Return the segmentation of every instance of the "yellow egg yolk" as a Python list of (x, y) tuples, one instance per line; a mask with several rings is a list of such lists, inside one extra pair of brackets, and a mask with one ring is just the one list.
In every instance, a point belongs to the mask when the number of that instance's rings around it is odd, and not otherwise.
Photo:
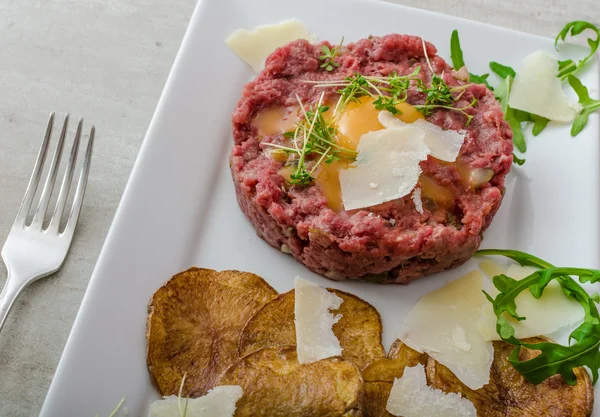
[(257, 128), (259, 136), (270, 136), (279, 133), (293, 131), (298, 120), (298, 114), (299, 106), (289, 107), (283, 107), (277, 106), (261, 110), (256, 116), (252, 122), (253, 126)]
[[(338, 133), (338, 143), (347, 149), (356, 150), (361, 136), (369, 132), (384, 129), (384, 126), (379, 122), (378, 117), (381, 110), (376, 109), (373, 103), (374, 99), (370, 97), (363, 97), (355, 102), (351, 102), (346, 106), (336, 122)], [(395, 107), (400, 111), (396, 115), (399, 119), (407, 123), (412, 123), (418, 119), (423, 119), (422, 115), (414, 106), (404, 102)]]
[[(350, 150), (356, 150), (360, 140), (361, 136), (369, 132), (384, 129), (377, 117), (381, 110), (376, 109), (373, 103), (374, 99), (370, 97), (363, 97), (348, 104), (334, 122), (334, 126), (337, 130), (336, 138), (339, 145)], [(292, 131), (300, 118), (299, 106), (290, 108), (282, 107), (274, 107), (265, 109), (258, 113), (252, 123), (257, 129), (260, 136), (265, 136)], [(339, 160), (328, 164), (323, 163), (314, 171), (315, 182), (320, 188), (328, 202), (328, 206), (334, 211), (339, 212), (344, 210), (339, 176), (339, 172), (350, 165), (351, 161)], [(432, 199), (441, 207), (450, 208), (453, 202), (453, 196), (451, 191), (431, 178), (421, 174), (420, 181), (422, 189), (422, 197)], [(397, 106), (399, 113), (395, 115), (404, 122), (410, 123), (423, 118), (422, 114), (413, 106), (404, 102)], [(295, 169), (290, 166), (285, 166), (279, 172), (288, 182)], [(324, 114), (326, 119), (331, 119), (334, 105)], [(468, 173), (460, 171), (464, 176)]]
[[(372, 131), (383, 130), (384, 126), (378, 121), (378, 115), (381, 110), (376, 109), (373, 103), (374, 99), (370, 97), (362, 97), (357, 101), (349, 103), (343, 110), (335, 124), (338, 133), (337, 138), (339, 145), (350, 150), (356, 150), (362, 135)], [(339, 171), (348, 167), (349, 162), (341, 160), (330, 164), (322, 164), (316, 177), (316, 182), (321, 189), (328, 201), (328, 207), (337, 212), (344, 210), (339, 179)], [(408, 103), (401, 103), (396, 107), (400, 111), (396, 116), (401, 120), (407, 123), (411, 123), (424, 116)]]

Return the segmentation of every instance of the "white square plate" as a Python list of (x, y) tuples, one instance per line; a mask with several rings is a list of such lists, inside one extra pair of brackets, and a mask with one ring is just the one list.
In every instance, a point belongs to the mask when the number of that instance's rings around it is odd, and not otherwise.
[[(232, 146), (230, 116), (244, 84), (253, 74), (225, 45), (224, 40), (234, 29), (298, 18), (322, 39), (354, 41), (372, 34), (404, 33), (422, 36), (439, 47), (439, 54), (449, 60), (450, 31), (458, 28), (466, 61), (473, 73), (487, 72), (487, 63), (493, 60), (514, 66), (536, 49), (553, 51), (552, 40), (455, 18), (381, 2), (362, 0), (302, 0), (302, 6), (291, 0), (201, 0), (196, 8), (125, 191), (41, 413), (45, 417), (108, 415), (124, 395), (130, 416), (146, 416), (148, 403), (158, 398), (147, 371), (145, 357), (145, 325), (148, 302), (153, 292), (175, 273), (194, 265), (211, 268), (248, 270), (264, 277), (279, 291), (289, 291), (297, 274), (321, 284), (352, 292), (375, 305), (384, 319), (384, 345), (387, 349), (401, 329), (404, 316), (420, 296), (476, 267), (476, 259), (466, 265), (404, 286), (378, 286), (373, 284), (332, 282), (309, 272), (305, 267), (261, 241), (238, 208), (228, 166), (228, 153)], [(576, 138), (569, 137), (569, 126), (550, 126), (540, 137), (530, 139), (524, 167), (514, 167), (507, 184), (508, 191), (498, 215), (485, 235), (484, 247), (522, 249), (561, 265), (599, 267), (600, 239), (600, 163), (599, 117), (597, 113), (590, 118), (587, 128)], [(598, 95), (598, 67), (596, 62), (581, 77), (593, 97)]]

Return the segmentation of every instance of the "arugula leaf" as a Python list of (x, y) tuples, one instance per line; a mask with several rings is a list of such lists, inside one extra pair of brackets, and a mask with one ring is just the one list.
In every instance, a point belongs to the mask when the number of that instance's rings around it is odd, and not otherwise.
[(477, 251), (475, 255), (480, 256), (503, 256), (508, 258), (518, 263), (522, 266), (529, 266), (536, 267), (542, 269), (546, 269), (553, 268), (553, 265), (533, 255), (520, 251), (516, 250), (494, 249), (483, 249)]
[(569, 60), (559, 61), (559, 72), (557, 76), (563, 80), (573, 73), (580, 69), (590, 58), (594, 56), (600, 45), (600, 29), (591, 23), (584, 21), (573, 21), (566, 24), (556, 37), (554, 45), (556, 50), (558, 51), (558, 41), (565, 41), (567, 36), (577, 36), (587, 29), (594, 31), (596, 34), (596, 38), (588, 38), (587, 42), (591, 49), (590, 53), (576, 64), (573, 60)]
[[(600, 282), (600, 270), (576, 268), (557, 268), (545, 261), (527, 253), (513, 250), (488, 249), (478, 251), (475, 255), (499, 255), (507, 257), (524, 266), (533, 266), (541, 269), (518, 281), (504, 275), (494, 276), (493, 283), (500, 292), (494, 300), (486, 293), (487, 298), (493, 305), (494, 312), (497, 317), (496, 329), (502, 340), (515, 346), (509, 357), (510, 364), (529, 381), (537, 384), (554, 375), (560, 374), (568, 384), (574, 385), (577, 381), (573, 369), (582, 366), (588, 366), (592, 371), (594, 384), (598, 379), (598, 370), (600, 366), (600, 317), (596, 304), (598, 297), (589, 295), (570, 275), (578, 276), (580, 282)], [(584, 308), (585, 314), (584, 322), (571, 333), (569, 339), (577, 342), (568, 346), (547, 342), (530, 344), (522, 342), (514, 337), (514, 329), (510, 323), (503, 315), (505, 313), (520, 321), (526, 319), (517, 314), (515, 299), (523, 291), (528, 289), (535, 298), (539, 299), (547, 286), (554, 278), (561, 286), (565, 295), (574, 299)], [(524, 361), (520, 360), (520, 346), (541, 351), (537, 357)]]
[(527, 146), (525, 141), (525, 137), (521, 125), (514, 117), (512, 108), (509, 108), (507, 113), (505, 113), (505, 119), (509, 124), (513, 132), (513, 142), (519, 151), (523, 153), (527, 151)]
[(588, 121), (589, 115), (600, 108), (600, 100), (595, 100), (590, 98), (588, 90), (581, 82), (578, 78), (570, 74), (568, 77), (568, 81), (570, 85), (577, 94), (579, 101), (583, 108), (574, 120), (571, 131), (571, 136), (575, 136), (583, 130)]
[(533, 135), (537, 136), (544, 130), (548, 123), (549, 119), (530, 113), (521, 110), (513, 109), (508, 106), (508, 100), (513, 79), (516, 75), (515, 69), (492, 61), (489, 65), (492, 71), (505, 80), (505, 88), (495, 95), (502, 103), (504, 99), (503, 110), (505, 114), (505, 119), (510, 125), (513, 132), (513, 142), (521, 152), (525, 152), (526, 148), (525, 139), (520, 123), (525, 122), (534, 122), (532, 131)]
[(530, 114), (530, 119), (534, 124), (532, 131), (533, 136), (538, 136), (546, 127), (550, 120), (544, 117), (533, 114)]
[(508, 66), (503, 65), (499, 63), (493, 61), (489, 63), (489, 65), (491, 70), (503, 79), (505, 79), (509, 76), (513, 78), (516, 77), (516, 73), (514, 69)]
[(457, 70), (465, 66), (462, 49), (461, 49), (459, 37), (457, 30), (453, 30), (451, 35), (450, 48), (451, 58), (453, 66)]
[(524, 159), (520, 158), (516, 155), (513, 152), (513, 162), (520, 166), (521, 166), (527, 161)]
[[(450, 46), (450, 54), (454, 69), (458, 70), (463, 67), (465, 67), (465, 64), (459, 38), (458, 31), (454, 29), (451, 35)], [(488, 83), (487, 79), (490, 74), (477, 75), (469, 72), (469, 80), (476, 84), (485, 84), (490, 90), (494, 90), (492, 86)]]
[(469, 73), (469, 80), (474, 83), (477, 84), (485, 84), (487, 88), (488, 88), (492, 91), (494, 91), (494, 88), (488, 83), (487, 79), (490, 75), (487, 73), (480, 75), (481, 76), (471, 73)]
[(510, 354), (508, 359), (518, 372), (524, 375), (526, 379), (535, 384), (539, 384), (552, 375), (560, 374), (568, 385), (575, 385), (576, 379), (573, 369), (582, 366), (587, 366), (591, 369), (594, 383), (598, 380), (598, 368), (600, 368), (600, 324), (584, 322), (569, 336), (577, 342), (568, 346), (548, 342), (529, 344), (520, 344), (524, 347), (542, 351), (539, 355), (529, 360), (521, 362), (519, 356), (520, 347), (516, 347)]
[(508, 106), (508, 101), (513, 78), (509, 74), (504, 80), (504, 82), (497, 87), (495, 91), (496, 98), (500, 101), (504, 115), (504, 119), (508, 122), (513, 132), (513, 142), (514, 144), (520, 152), (526, 152), (526, 144), (525, 139), (520, 122), (515, 115), (515, 110), (514, 110)]
[(512, 84), (512, 77), (510, 76), (505, 78), (503, 82), (497, 87), (495, 91), (495, 95), (496, 99), (501, 103), (502, 110), (505, 115), (506, 120), (506, 115), (509, 108), (508, 106), (508, 102), (510, 91)]
[(525, 111), (514, 109), (513, 108), (513, 113), (516, 120), (522, 123), (522, 122), (526, 122), (531, 121), (531, 114)]

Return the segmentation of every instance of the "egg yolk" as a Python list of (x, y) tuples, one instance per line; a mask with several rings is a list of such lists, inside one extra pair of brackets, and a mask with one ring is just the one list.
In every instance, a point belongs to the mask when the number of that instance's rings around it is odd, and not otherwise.
[[(385, 129), (378, 119), (378, 115), (381, 110), (376, 109), (373, 103), (374, 99), (370, 97), (362, 97), (356, 101), (348, 103), (333, 125), (337, 130), (336, 138), (340, 146), (350, 150), (356, 150), (358, 146), (361, 136), (369, 132)], [(264, 136), (293, 131), (300, 117), (299, 106), (289, 107), (274, 107), (265, 109), (258, 113), (252, 123), (257, 128), (259, 136)], [(340, 171), (349, 167), (351, 161), (339, 160), (328, 164), (323, 163), (314, 171), (315, 181), (328, 201), (328, 205), (332, 210), (339, 212), (344, 210), (339, 175)], [(420, 180), (422, 191), (422, 197), (432, 199), (441, 207), (450, 208), (453, 203), (453, 195), (451, 191), (431, 178), (421, 174)], [(411, 123), (424, 117), (414, 106), (404, 102), (395, 107), (400, 111), (395, 116), (406, 123)], [(281, 169), (279, 173), (289, 181), (290, 177), (294, 170), (290, 165)], [(334, 105), (323, 115), (329, 120), (332, 116)], [(465, 176), (469, 173), (460, 172)]]
[(257, 128), (259, 136), (270, 136), (279, 133), (293, 131), (298, 120), (298, 114), (299, 106), (285, 107), (276, 106), (264, 109), (258, 113), (252, 122), (253, 125)]
[[(378, 115), (381, 110), (376, 109), (373, 103), (374, 99), (371, 97), (362, 97), (357, 101), (351, 102), (345, 107), (336, 124), (338, 131), (338, 143), (347, 149), (356, 150), (361, 136), (369, 132), (384, 129), (384, 126), (378, 121)], [(418, 119), (423, 118), (422, 114), (414, 106), (404, 102), (395, 107), (400, 111), (395, 116), (406, 123), (412, 123)]]
[[(383, 130), (384, 126), (378, 121), (378, 115), (381, 110), (376, 109), (373, 103), (374, 99), (370, 97), (362, 97), (357, 101), (349, 103), (344, 109), (336, 122), (338, 144), (347, 149), (356, 150), (362, 135), (372, 131)], [(340, 160), (329, 164), (322, 164), (316, 177), (316, 182), (321, 189), (328, 201), (328, 207), (337, 212), (344, 210), (339, 175), (340, 170), (348, 168), (349, 162)], [(423, 117), (416, 108), (404, 102), (397, 106), (399, 113), (395, 116), (407, 123), (411, 123), (418, 119)]]

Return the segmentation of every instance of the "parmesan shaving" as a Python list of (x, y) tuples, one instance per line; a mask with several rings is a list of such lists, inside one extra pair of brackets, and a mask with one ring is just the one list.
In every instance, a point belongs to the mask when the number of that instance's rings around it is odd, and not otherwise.
[[(362, 136), (357, 148), (358, 154), (356, 161), (350, 168), (340, 171), (340, 182), (345, 210), (350, 210), (373, 206), (397, 199), (406, 196), (414, 189), (422, 172), (419, 163), (427, 158), (429, 150), (423, 141), (424, 132), (411, 126), (399, 128), (387, 129), (370, 132)], [(376, 187), (371, 186), (376, 183)]]
[(581, 109), (581, 105), (570, 103), (562, 87), (561, 80), (557, 77), (558, 71), (558, 60), (554, 55), (543, 51), (537, 51), (527, 57), (523, 60), (512, 85), (509, 98), (508, 105), (512, 108), (528, 112), (556, 121), (568, 122), (573, 120)]
[(333, 315), (330, 310), (338, 310), (343, 301), (340, 297), (317, 285), (299, 277), (295, 277), (295, 322), (297, 353), (299, 364), (310, 363), (333, 356), (339, 356), (342, 351), (339, 341), (333, 332), (332, 326), (339, 321), (341, 315)]
[(243, 389), (239, 386), (218, 386), (209, 391), (205, 396), (197, 398), (182, 398), (172, 395), (152, 403), (149, 408), (149, 417), (171, 417), (180, 415), (179, 403), (181, 402), (182, 408), (187, 402), (187, 416), (194, 417), (233, 417), (236, 408), (236, 404), (243, 394)]
[(295, 19), (289, 19), (276, 24), (265, 25), (256, 27), (254, 30), (240, 29), (233, 32), (226, 40), (227, 45), (243, 60), (250, 65), (255, 72), (260, 72), (264, 67), (265, 62), (268, 56), (278, 48), (285, 45), (290, 42), (299, 39), (305, 39), (312, 43), (318, 42), (315, 34), (310, 33), (303, 23)]
[[(452, 130), (444, 130), (434, 124), (422, 119), (418, 119), (410, 125), (420, 129), (424, 132), (424, 138), (425, 144), (429, 147), (431, 156), (443, 161), (450, 162), (455, 161), (465, 140), (466, 132), (463, 131), (459, 132)], [(380, 123), (387, 128), (395, 128), (407, 126), (408, 124), (395, 117), (393, 114), (387, 111), (381, 111), (378, 116)]]
[(422, 203), (421, 188), (415, 188), (412, 194), (412, 199), (415, 206), (416, 211), (420, 213), (420, 214), (424, 214), (423, 206)]
[(486, 341), (478, 331), (476, 317), (480, 316), (483, 305), (488, 302), (482, 292), (483, 275), (478, 271), (474, 271), (445, 286), (422, 297), (408, 314), (405, 320), (405, 331), (399, 338), (412, 348), (428, 354), (435, 360), (449, 368), (463, 383), (472, 389), (478, 389), (489, 382), (489, 372), (493, 358), (493, 347), (491, 341)]
[(424, 367), (418, 363), (415, 367), (405, 368), (403, 375), (400, 379), (395, 378), (386, 406), (386, 410), (391, 414), (395, 416), (412, 417), (430, 417), (434, 416), (455, 417), (476, 417), (477, 412), (472, 402), (455, 393), (445, 393), (439, 389), (433, 388), (427, 385)]
[(490, 260), (485, 260), (480, 263), (479, 267), (484, 274), (491, 280), (495, 276), (503, 274), (506, 274), (506, 270), (502, 267), (496, 263)]

